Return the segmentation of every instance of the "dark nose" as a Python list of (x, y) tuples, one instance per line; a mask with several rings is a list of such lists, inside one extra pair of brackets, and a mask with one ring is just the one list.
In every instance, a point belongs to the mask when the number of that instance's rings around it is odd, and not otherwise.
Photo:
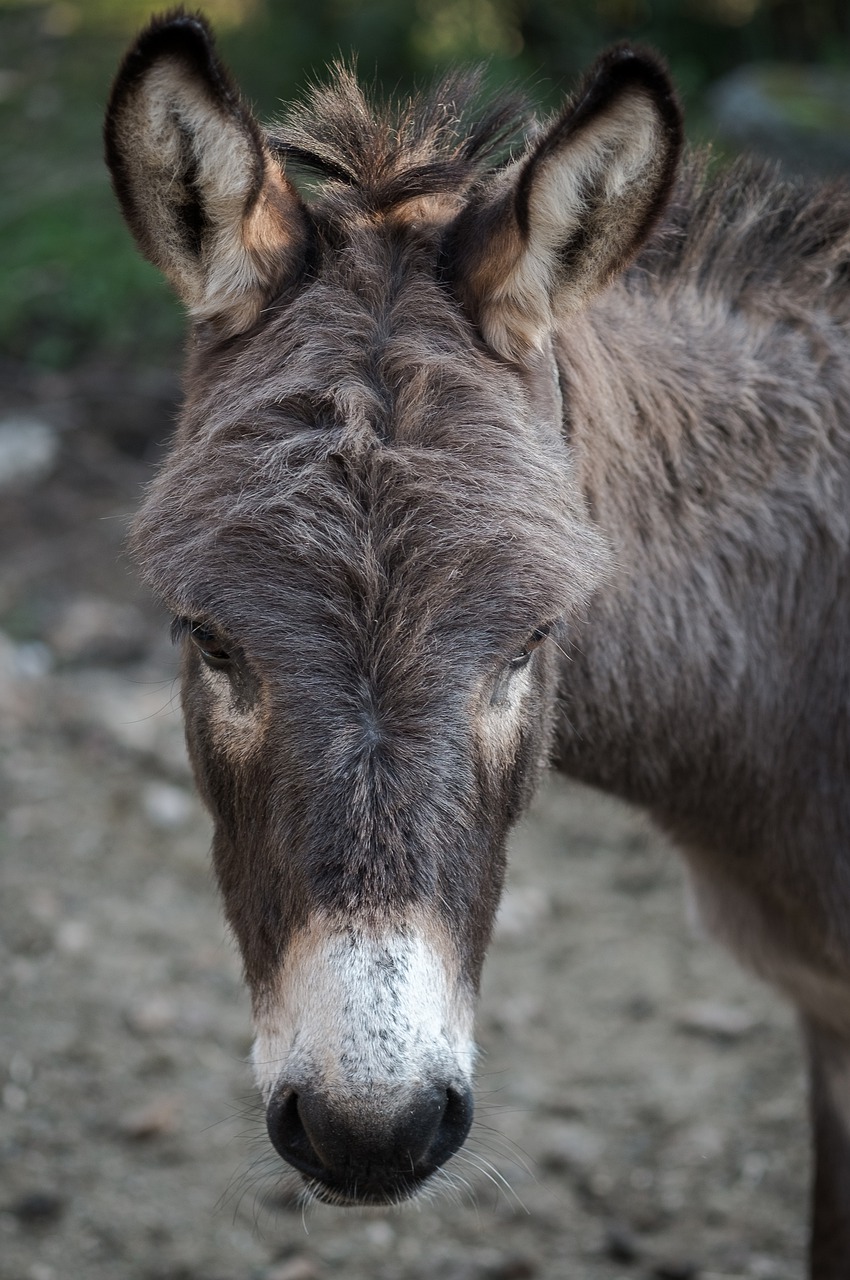
[(461, 1146), (469, 1132), (474, 1112), (470, 1090), (432, 1084), (393, 1098), (391, 1105), (377, 1090), (364, 1092), (356, 1101), (335, 1099), (309, 1088), (282, 1087), (267, 1108), (267, 1127), (272, 1144), (281, 1156), (314, 1184), (315, 1189), (326, 1198), (351, 1203), (389, 1203), (408, 1198)]

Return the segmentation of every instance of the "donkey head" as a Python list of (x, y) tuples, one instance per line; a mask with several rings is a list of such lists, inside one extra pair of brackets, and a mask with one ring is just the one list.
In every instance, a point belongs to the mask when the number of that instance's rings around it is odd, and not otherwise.
[[(674, 176), (680, 124), (666, 76), (652, 56), (617, 49), (599, 61), (577, 99), (548, 127), (524, 129), (511, 103), (471, 122), (468, 86), (458, 79), (398, 111), (371, 107), (346, 71), (272, 133), (258, 127), (218, 60), (204, 21), (179, 12), (149, 26), (128, 55), (113, 87), (106, 128), (107, 154), (119, 200), (143, 252), (165, 272), (193, 317), (185, 409), (172, 449), (139, 514), (133, 543), (144, 573), (175, 615), (188, 743), (198, 783), (215, 821), (214, 860), (229, 922), (241, 948), (256, 1021), (255, 1066), (273, 1144), (319, 1196), (342, 1203), (390, 1202), (413, 1193), (465, 1139), (471, 1121), (473, 1001), (501, 887), (507, 831), (526, 805), (551, 748), (561, 652), (607, 561), (572, 474), (552, 319), (578, 311), (634, 253), (659, 214)], [(313, 171), (300, 195), (285, 168)]]

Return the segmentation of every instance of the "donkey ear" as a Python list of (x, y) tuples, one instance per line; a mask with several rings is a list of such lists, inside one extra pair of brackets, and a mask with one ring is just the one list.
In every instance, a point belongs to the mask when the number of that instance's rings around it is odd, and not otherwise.
[(126, 56), (113, 85), (105, 122), (106, 159), (123, 212), (144, 255), (162, 270), (194, 318), (216, 321), (228, 335), (245, 329), (255, 321), (270, 287), (296, 270), (306, 251), (307, 223), (304, 206), (267, 149), (262, 132), (215, 53), (211, 32), (204, 20), (179, 10), (155, 20), (144, 30)]
[(459, 295), (492, 347), (509, 359), (519, 359), (540, 345), (554, 318), (576, 311), (632, 259), (662, 213), (675, 180), (682, 139), (682, 117), (666, 69), (651, 52), (619, 46), (600, 57), (577, 95), (551, 126), (535, 139), (529, 152), (499, 175), (495, 186), (467, 206), (457, 218), (450, 248)]

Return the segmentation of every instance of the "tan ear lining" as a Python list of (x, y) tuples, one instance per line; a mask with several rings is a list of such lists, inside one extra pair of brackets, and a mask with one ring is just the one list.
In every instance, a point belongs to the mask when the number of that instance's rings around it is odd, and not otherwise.
[(653, 54), (617, 47), (598, 61), (577, 97), (548, 129), (538, 136), (528, 153), (494, 178), (493, 183), (461, 212), (449, 236), (453, 275), (461, 301), (491, 347), (506, 358), (519, 361), (542, 345), (555, 320), (578, 310), (631, 261), (664, 210), (675, 178), (682, 141), (681, 115), (666, 71)]
[(214, 322), (227, 334), (243, 331), (255, 321), (267, 296), (287, 277), (296, 274), (306, 252), (309, 225), (304, 205), (265, 144), (265, 137), (215, 54), (211, 33), (201, 18), (178, 13), (152, 23), (140, 36), (121, 66), (112, 89), (105, 126), (107, 160), (121, 207), (143, 253), (163, 272), (194, 318)]

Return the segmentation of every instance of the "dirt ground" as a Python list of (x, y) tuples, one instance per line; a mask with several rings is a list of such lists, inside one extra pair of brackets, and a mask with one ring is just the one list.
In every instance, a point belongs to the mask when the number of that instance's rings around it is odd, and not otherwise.
[(808, 1167), (804, 1086), (793, 1017), (781, 1003), (687, 926), (683, 879), (674, 854), (640, 816), (587, 791), (553, 781), (513, 842), (509, 888), (487, 968), (478, 1029), (481, 1049), (476, 1127), (467, 1147), (425, 1203), (385, 1213), (301, 1208), (267, 1143), (247, 1064), (251, 1030), (237, 957), (224, 929), (208, 865), (209, 823), (194, 796), (185, 758), (166, 621), (138, 591), (120, 550), (128, 519), (166, 431), (176, 392), (170, 375), (93, 370), (31, 381), (5, 370), (6, 413), (23, 413), (49, 428), (52, 454), (0, 493), (0, 770), (2, 881), (0, 916), (0, 1280), (628, 1280), (794, 1279), (802, 1276)]

